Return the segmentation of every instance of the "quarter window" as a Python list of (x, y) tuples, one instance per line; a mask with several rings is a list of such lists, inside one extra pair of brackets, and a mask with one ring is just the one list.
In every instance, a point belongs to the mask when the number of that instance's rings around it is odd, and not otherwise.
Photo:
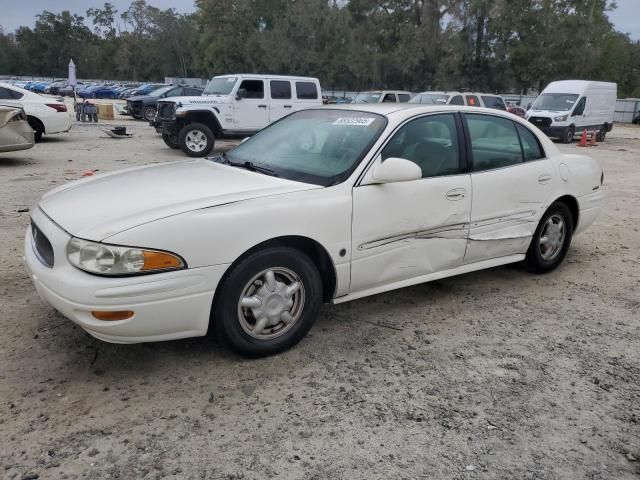
[(289, 81), (275, 80), (270, 81), (271, 97), (273, 99), (291, 99), (291, 84)]
[(398, 94), (399, 102), (408, 102), (410, 99), (411, 98), (410, 94)]
[(384, 148), (381, 154), (383, 160), (392, 157), (397, 157), (409, 160), (417, 164), (422, 169), (422, 178), (456, 174), (461, 172), (459, 148), (455, 118), (453, 114), (441, 114), (419, 118), (405, 125), (398, 131)]
[(490, 96), (482, 96), (482, 99), (486, 108), (492, 108), (502, 110), (506, 110), (506, 107), (501, 97), (494, 96)]
[(298, 99), (318, 99), (318, 94), (317, 89), (315, 84), (311, 82), (296, 82), (296, 94)]
[(264, 98), (264, 84), (262, 80), (243, 80), (238, 90), (244, 89), (246, 92), (245, 98), (254, 99), (260, 99)]
[(473, 171), (481, 171), (511, 166), (523, 162), (522, 152), (519, 138), (514, 123), (510, 120), (499, 117), (487, 115), (467, 114), (464, 116), (471, 142), (473, 165)]
[(544, 157), (540, 144), (535, 135), (528, 129), (520, 124), (515, 124), (520, 137), (525, 162), (526, 161), (538, 160)]

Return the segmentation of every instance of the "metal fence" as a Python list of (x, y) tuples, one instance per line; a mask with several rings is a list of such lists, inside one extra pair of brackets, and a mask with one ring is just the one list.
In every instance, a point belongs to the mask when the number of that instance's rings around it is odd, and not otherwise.
[(626, 123), (630, 123), (640, 109), (640, 99), (635, 98), (633, 99), (618, 99), (616, 103), (615, 111), (614, 116), (614, 122)]

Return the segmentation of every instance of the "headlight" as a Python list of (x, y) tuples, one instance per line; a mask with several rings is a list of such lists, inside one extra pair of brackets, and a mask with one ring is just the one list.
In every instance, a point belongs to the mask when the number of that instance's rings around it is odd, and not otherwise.
[(567, 120), (568, 116), (569, 115), (566, 115), (562, 116), (554, 117), (554, 121), (559, 122), (563, 122)]
[(72, 238), (67, 245), (67, 256), (71, 264), (80, 269), (97, 275), (132, 275), (182, 269), (187, 267), (185, 262), (177, 255), (161, 251), (130, 247), (111, 245)]

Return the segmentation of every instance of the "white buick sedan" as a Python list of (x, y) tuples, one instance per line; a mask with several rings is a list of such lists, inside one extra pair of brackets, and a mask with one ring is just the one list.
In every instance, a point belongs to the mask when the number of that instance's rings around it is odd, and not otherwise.
[(597, 162), (587, 156), (562, 154), (546, 136), (530, 124), (506, 112), (466, 107), (377, 104), (309, 109), (297, 112), (275, 123), (231, 151), (214, 157), (136, 168), (71, 182), (46, 194), (33, 211), (25, 242), (25, 261), (36, 288), (43, 299), (95, 337), (110, 342), (128, 343), (157, 341), (205, 335), (210, 328), (232, 349), (247, 356), (270, 355), (295, 345), (310, 329), (323, 302), (339, 303), (398, 288), (518, 261), (534, 272), (548, 272), (563, 262), (573, 236), (591, 225), (604, 202), (603, 173)]

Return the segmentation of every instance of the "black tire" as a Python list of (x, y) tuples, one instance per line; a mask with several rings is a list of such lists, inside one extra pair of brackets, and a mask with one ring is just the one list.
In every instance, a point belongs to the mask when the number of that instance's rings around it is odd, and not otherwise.
[(153, 121), (157, 112), (157, 110), (155, 106), (148, 106), (144, 107), (142, 115), (144, 119), (148, 121), (149, 122)]
[(161, 135), (164, 142), (169, 148), (174, 149), (180, 149), (180, 145), (178, 142), (178, 135), (174, 134), (175, 135), (165, 134), (167, 133)]
[[(187, 156), (192, 157), (205, 157), (213, 150), (215, 142), (215, 137), (210, 128), (203, 124), (199, 123), (191, 123), (183, 127), (178, 136), (178, 140), (180, 147)], [(188, 136), (192, 134), (199, 134), (203, 135), (204, 140), (200, 143), (198, 148), (191, 148), (192, 143), (188, 141)]]
[[(558, 267), (563, 260), (570, 246), (574, 228), (574, 220), (570, 210), (565, 202), (554, 202), (548, 209), (543, 216), (535, 232), (525, 258), (524, 263), (526, 268), (530, 271), (536, 273), (546, 273), (551, 271)], [(555, 216), (560, 216), (564, 222), (564, 236), (562, 245), (557, 254), (553, 258), (545, 259), (541, 251), (541, 240), (547, 223), (550, 218)]]
[[(238, 354), (248, 357), (260, 357), (274, 354), (287, 350), (299, 342), (311, 328), (318, 314), (322, 301), (322, 284), (319, 272), (315, 265), (307, 255), (295, 249), (286, 247), (271, 247), (256, 252), (246, 257), (232, 269), (223, 281), (216, 295), (216, 300), (212, 310), (211, 324), (216, 335), (226, 345)], [(303, 298), (302, 309), (298, 318), (288, 329), (275, 338), (263, 339), (255, 338), (246, 332), (242, 324), (239, 309), (240, 298), (246, 286), (251, 284), (251, 279), (265, 270), (278, 268), (287, 269), (297, 275), (302, 285)]]
[(34, 131), (34, 138), (35, 142), (40, 142), (44, 133), (44, 127), (40, 120), (37, 119), (33, 117), (28, 117), (28, 122), (31, 127)]
[(603, 126), (601, 130), (597, 132), (596, 137), (596, 141), (600, 142), (604, 142), (606, 138), (607, 131), (607, 127), (605, 126)]
[(569, 126), (560, 139), (562, 143), (567, 144), (573, 143), (572, 142), (575, 135), (575, 127), (573, 126)]

